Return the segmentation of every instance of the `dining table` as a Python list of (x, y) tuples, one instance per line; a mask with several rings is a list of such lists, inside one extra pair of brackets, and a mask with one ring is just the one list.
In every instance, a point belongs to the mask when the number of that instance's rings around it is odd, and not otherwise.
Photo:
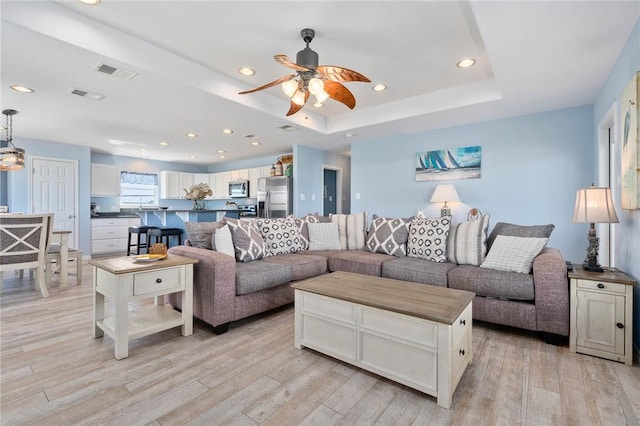
[(52, 234), (53, 238), (59, 240), (57, 241), (60, 245), (60, 256), (59, 273), (60, 279), (59, 278), (60, 288), (67, 288), (68, 284), (68, 258), (69, 240), (69, 236), (72, 231), (68, 230), (56, 229), (52, 229)]

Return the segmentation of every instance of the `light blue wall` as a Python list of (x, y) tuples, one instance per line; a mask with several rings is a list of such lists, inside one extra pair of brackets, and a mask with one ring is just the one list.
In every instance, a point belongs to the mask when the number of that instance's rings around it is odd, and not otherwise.
[(294, 152), (294, 187), (294, 214), (299, 217), (309, 213), (317, 212), (323, 214), (323, 171), (325, 166), (342, 169), (342, 189), (345, 199), (342, 205), (342, 213), (350, 213), (350, 196), (351, 163), (348, 157), (343, 156), (300, 145), (294, 145)]
[[(619, 116), (619, 111), (621, 102), (620, 95), (635, 73), (640, 71), (640, 20), (638, 20), (625, 46), (613, 67), (594, 105), (594, 134), (597, 139), (598, 131), (596, 126), (600, 123), (611, 106), (615, 103), (617, 108), (616, 115), (616, 128), (620, 130), (622, 121)], [(621, 210), (619, 200), (615, 201), (617, 213), (621, 223), (615, 226), (616, 245), (614, 249), (617, 267), (633, 277), (636, 281), (640, 282), (640, 210)], [(634, 343), (636, 348), (640, 347), (640, 289), (637, 285), (634, 290)], [(594, 143), (593, 149), (595, 153), (598, 147)], [(620, 146), (614, 148), (620, 150)]]
[[(429, 202), (437, 183), (454, 183), (462, 203), (451, 205), (454, 222), (465, 221), (470, 208), (474, 207), (491, 214), (490, 229), (499, 221), (526, 225), (551, 223), (556, 225), (548, 245), (559, 249), (567, 260), (583, 260), (586, 247), (587, 227), (571, 223), (576, 189), (591, 184), (593, 164), (592, 107), (584, 106), (575, 108), (456, 127), (353, 144), (351, 161), (352, 183), (352, 212), (369, 211), (369, 218), (373, 213), (384, 216), (410, 216), (422, 209), (428, 217), (439, 216), (440, 206)], [(431, 182), (416, 182), (415, 177), (415, 154), (419, 152), (478, 145), (482, 146), (482, 175), (480, 179)]]

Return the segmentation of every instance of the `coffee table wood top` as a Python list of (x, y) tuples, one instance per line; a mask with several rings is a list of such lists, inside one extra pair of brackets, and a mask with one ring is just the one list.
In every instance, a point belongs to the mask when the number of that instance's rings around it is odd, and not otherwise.
[(344, 272), (333, 272), (293, 284), (292, 288), (351, 302), (404, 314), (437, 322), (451, 325), (474, 298), (475, 293), (466, 291), (414, 283), (391, 279)]

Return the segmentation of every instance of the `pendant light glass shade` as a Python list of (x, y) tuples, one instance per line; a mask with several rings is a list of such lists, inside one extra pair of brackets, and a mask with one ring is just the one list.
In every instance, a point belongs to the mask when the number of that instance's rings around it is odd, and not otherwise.
[(323, 80), (317, 78), (313, 78), (309, 80), (308, 89), (309, 87), (309, 92), (313, 95), (318, 95), (320, 92), (324, 91), (324, 84)]
[(303, 90), (299, 90), (292, 96), (291, 101), (297, 105), (302, 106), (305, 104), (305, 93)]
[(299, 84), (297, 80), (289, 80), (282, 83), (281, 87), (283, 91), (287, 97), (292, 98), (295, 94)]
[(329, 98), (329, 94), (323, 90), (321, 90), (321, 91), (315, 94), (318, 102), (323, 103)]
[(25, 167), (25, 152), (23, 149), (15, 147), (12, 136), (12, 116), (18, 113), (17, 111), (12, 109), (6, 109), (1, 112), (6, 116), (6, 123), (5, 127), (6, 131), (6, 135), (5, 139), (7, 146), (0, 149), (0, 171), (11, 171), (20, 170)]

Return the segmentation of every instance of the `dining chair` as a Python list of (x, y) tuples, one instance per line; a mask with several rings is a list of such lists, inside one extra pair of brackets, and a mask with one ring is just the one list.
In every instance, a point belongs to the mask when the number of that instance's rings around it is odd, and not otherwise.
[(53, 214), (39, 214), (35, 215), (0, 215), (0, 293), (2, 289), (4, 272), (33, 268), (36, 272), (35, 279), (36, 289), (39, 289), (43, 297), (49, 297), (45, 279), (45, 257), (47, 245), (50, 240), (53, 218)]

